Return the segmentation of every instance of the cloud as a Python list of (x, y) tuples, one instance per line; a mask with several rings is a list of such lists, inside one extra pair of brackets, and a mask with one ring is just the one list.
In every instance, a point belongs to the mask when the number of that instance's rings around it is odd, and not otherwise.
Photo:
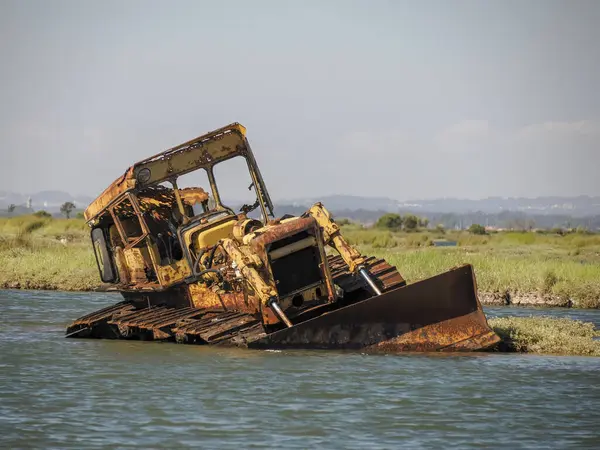
[[(421, 137), (407, 129), (350, 132), (341, 140), (344, 151), (350, 150), (345, 166), (351, 166), (355, 155), (364, 155), (365, 176), (361, 177), (366, 188), (362, 193), (370, 195), (384, 194), (399, 199), (448, 196), (475, 198), (491, 196), (520, 196), (600, 194), (600, 185), (596, 173), (600, 163), (600, 121), (593, 119), (571, 121), (552, 121), (535, 123), (520, 127), (502, 129), (485, 120), (468, 120), (446, 126)], [(340, 181), (339, 185), (345, 193), (351, 190)]]
[(340, 146), (346, 151), (346, 156), (356, 156), (375, 155), (382, 156), (391, 154), (408, 153), (414, 151), (417, 142), (414, 136), (407, 130), (392, 129), (391, 130), (354, 131), (347, 134), (342, 137)]
[(554, 138), (558, 137), (565, 138), (594, 137), (600, 137), (600, 119), (583, 120), (568, 122), (547, 122), (528, 125), (520, 129), (516, 134), (517, 138), (525, 139)]
[(490, 129), (489, 124), (487, 120), (465, 120), (445, 128), (442, 132), (442, 136), (448, 136), (468, 138), (486, 136)]
[(77, 147), (77, 153), (94, 152), (102, 151), (105, 131), (95, 126), (84, 125), (80, 127), (78, 126), (66, 126), (60, 124), (33, 120), (12, 123), (5, 133), (8, 140), (15, 142), (29, 142), (30, 148), (46, 148), (47, 151), (53, 152), (57, 152), (61, 151), (61, 147)]
[(437, 133), (434, 138), (434, 144), (441, 150), (447, 152), (460, 152), (476, 150), (484, 146), (491, 136), (491, 131), (490, 126), (487, 120), (464, 120), (455, 124), (446, 127)]

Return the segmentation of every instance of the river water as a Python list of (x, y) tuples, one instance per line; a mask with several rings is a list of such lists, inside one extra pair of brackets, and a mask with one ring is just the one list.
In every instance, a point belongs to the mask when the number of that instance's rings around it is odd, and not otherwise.
[[(600, 358), (496, 354), (474, 354), (368, 355), (352, 352), (312, 351), (258, 351), (212, 348), (161, 343), (64, 339), (64, 326), (72, 319), (121, 299), (108, 294), (22, 291), (0, 291), (0, 448), (292, 448), (549, 448), (598, 448), (600, 444)], [(541, 314), (568, 316), (594, 322), (600, 327), (600, 311), (487, 308), (488, 315)]]

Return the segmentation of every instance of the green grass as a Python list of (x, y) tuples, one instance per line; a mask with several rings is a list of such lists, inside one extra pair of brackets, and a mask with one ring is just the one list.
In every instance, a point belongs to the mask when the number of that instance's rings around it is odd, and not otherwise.
[(13, 287), (33, 289), (90, 290), (100, 285), (95, 261), (88, 238), (90, 232), (82, 219), (41, 219), (29, 216), (8, 219), (0, 219), (0, 287)]
[(502, 339), (502, 343), (497, 349), (503, 351), (509, 351), (550, 354), (596, 356), (600, 356), (600, 341), (593, 339), (600, 336), (600, 331), (596, 330), (593, 323), (587, 323), (565, 318), (533, 317), (510, 317), (506, 318), (493, 318), (488, 320), (489, 324)]
[(378, 256), (385, 258), (390, 264), (395, 265), (409, 282), (421, 280), (460, 265), (469, 263), (474, 265), (479, 291), (493, 293), (508, 293), (512, 295), (536, 293), (541, 296), (567, 298), (580, 307), (598, 306), (600, 299), (600, 264), (582, 263), (566, 259), (549, 258), (542, 254), (531, 254), (525, 255), (501, 253), (473, 249), (453, 248), (428, 248), (420, 250), (409, 250), (401, 252), (384, 250), (372, 251)]
[[(351, 224), (342, 226), (343, 234), (364, 253), (383, 257), (396, 267), (410, 283), (438, 274), (458, 265), (469, 263), (474, 266), (480, 292), (504, 294), (508, 293), (513, 297), (522, 294), (568, 299), (577, 307), (600, 307), (600, 235), (574, 233), (566, 235), (510, 232), (479, 236), (453, 231), (442, 233), (432, 231), (412, 232), (393, 232)], [(31, 215), (12, 218), (0, 218), (0, 287), (48, 288), (74, 290), (90, 289), (100, 284), (89, 238), (89, 230), (82, 219), (37, 218)], [(458, 247), (433, 247), (430, 242), (440, 238), (458, 241)]]
[[(489, 293), (508, 294), (513, 297), (526, 294), (571, 303), (576, 307), (600, 307), (600, 234), (590, 235), (574, 233), (564, 236), (548, 234), (510, 232), (479, 236), (463, 232), (449, 232), (442, 234), (429, 231), (408, 233), (374, 229), (363, 229), (356, 225), (343, 226), (343, 234), (364, 253), (385, 258), (389, 263), (396, 266), (409, 283), (436, 275), (453, 267), (469, 263), (475, 267), (479, 291)], [(433, 247), (431, 243), (436, 239), (456, 240), (458, 247)]]
[(23, 234), (27, 234), (32, 237), (51, 238), (58, 239), (56, 238), (64, 237), (70, 240), (81, 240), (89, 238), (90, 232), (88, 227), (83, 219), (71, 218), (73, 219), (53, 218), (40, 218), (30, 215), (25, 216), (19, 216), (12, 218), (0, 218), (0, 236), (7, 237)]

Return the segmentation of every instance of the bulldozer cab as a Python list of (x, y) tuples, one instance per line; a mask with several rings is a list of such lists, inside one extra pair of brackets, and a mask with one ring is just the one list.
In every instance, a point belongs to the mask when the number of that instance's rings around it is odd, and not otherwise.
[[(234, 223), (252, 213), (264, 225), (273, 215), (273, 205), (245, 135), (245, 128), (238, 124), (233, 124), (136, 163), (87, 208), (85, 214), (92, 229), (93, 246), (102, 281), (119, 285), (121, 289), (126, 285), (138, 288), (160, 289), (179, 282), (192, 275), (198, 253), (216, 244), (220, 239), (231, 236)], [(226, 205), (222, 198), (223, 184), (217, 185), (218, 179), (231, 180), (232, 165), (234, 181), (241, 180), (240, 169), (245, 169), (245, 194), (251, 193), (252, 199), (240, 205)], [(243, 197), (233, 192), (235, 198)]]

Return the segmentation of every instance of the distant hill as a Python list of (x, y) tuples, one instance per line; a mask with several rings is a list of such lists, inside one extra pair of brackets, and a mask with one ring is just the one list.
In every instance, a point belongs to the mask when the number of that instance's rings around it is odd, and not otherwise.
[(317, 198), (291, 199), (284, 199), (274, 202), (280, 205), (288, 205), (294, 207), (299, 207), (304, 209), (308, 208), (317, 202), (322, 202), (329, 210), (358, 210), (362, 209), (374, 211), (380, 210), (383, 211), (398, 211), (400, 202), (391, 198), (383, 197), (367, 197), (347, 195), (332, 195)]
[[(319, 200), (338, 217), (345, 217), (364, 223), (373, 223), (385, 212), (412, 213), (428, 218), (432, 224), (443, 224), (449, 228), (466, 228), (473, 223), (479, 223), (484, 225), (506, 227), (519, 227), (526, 223), (545, 228), (560, 226), (564, 227), (579, 226), (595, 229), (600, 228), (600, 197), (585, 196), (571, 197), (508, 198), (494, 197), (478, 200), (446, 198), (408, 201), (404, 202), (386, 197), (369, 197), (346, 195), (333, 195), (317, 198), (301, 198), (275, 201), (275, 211), (277, 215), (290, 214), (299, 215)], [(15, 214), (27, 212), (26, 204), (31, 196), (31, 210), (45, 210), (53, 214), (58, 214), (61, 205), (68, 200), (76, 204), (77, 210), (85, 209), (94, 198), (86, 196), (77, 196), (61, 191), (44, 191), (28, 195), (0, 191), (0, 215), (5, 215), (10, 204), (18, 205)], [(238, 201), (229, 201), (225, 204), (238, 205)]]
[(31, 194), (23, 194), (6, 191), (0, 191), (0, 211), (5, 211), (12, 204), (25, 208), (31, 197), (31, 209), (35, 211), (40, 210), (44, 210), (51, 213), (58, 213), (61, 205), (68, 201), (72, 202), (76, 205), (77, 209), (85, 209), (94, 198), (87, 196), (75, 196), (66, 192), (60, 191), (43, 191)]
[(559, 197), (513, 198), (492, 197), (478, 200), (449, 198), (444, 198), (424, 200), (414, 200), (403, 202), (389, 198), (340, 195), (335, 195), (318, 198), (294, 199), (282, 200), (275, 203), (295, 207), (307, 207), (320, 200), (330, 210), (358, 210), (391, 212), (406, 211), (437, 213), (471, 213), (475, 212), (492, 213), (499, 213), (505, 211), (515, 211), (538, 215), (569, 215), (575, 217), (595, 216), (600, 214), (600, 197), (596, 196)]

